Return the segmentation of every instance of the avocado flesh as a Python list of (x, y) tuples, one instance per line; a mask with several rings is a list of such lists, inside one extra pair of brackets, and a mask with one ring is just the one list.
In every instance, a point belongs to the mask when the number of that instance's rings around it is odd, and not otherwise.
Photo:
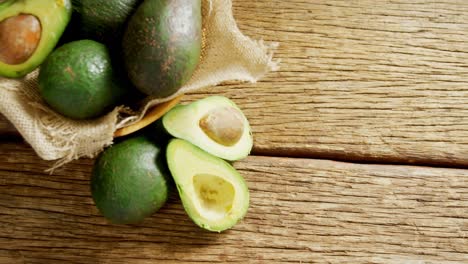
[(8, 7), (16, 1), (18, 0), (2, 0), (4, 1), (0, 1), (0, 13), (2, 10), (3, 9)]
[(93, 199), (100, 212), (110, 221), (117, 224), (129, 224), (138, 223), (158, 210), (164, 205), (168, 197), (171, 183), (163, 148), (165, 144), (157, 144), (145, 136), (138, 136), (123, 141), (105, 150), (98, 158), (95, 162), (93, 169), (91, 181), (91, 190)]
[(200, 227), (210, 231), (220, 232), (230, 228), (246, 215), (249, 205), (249, 192), (246, 184), (243, 178), (230, 164), (223, 160), (209, 154), (188, 142), (180, 139), (172, 139), (167, 148), (166, 155), (169, 169), (175, 182), (185, 210), (191, 219)]
[(19, 0), (15, 1), (8, 1), (0, 4), (0, 23), (6, 19), (17, 16), (21, 14), (28, 14), (34, 16), (39, 20), (41, 27), (41, 38), (35, 49), (33, 54), (24, 62), (17, 64), (9, 64), (0, 60), (0, 76), (12, 78), (18, 78), (24, 76), (36, 68), (41, 64), (54, 48), (70, 19), (72, 7), (70, 0)]
[[(219, 96), (211, 96), (187, 105), (180, 105), (175, 107), (164, 116), (162, 121), (164, 127), (168, 133), (177, 138), (180, 138), (188, 141), (209, 153), (216, 156), (227, 160), (234, 161), (247, 157), (252, 149), (253, 143), (250, 126), (247, 119), (236, 105), (232, 101), (225, 97)], [(238, 123), (241, 119), (243, 126), (241, 129), (237, 128), (233, 128), (225, 135), (228, 135), (227, 140), (229, 144), (221, 144), (219, 139), (207, 132), (203, 125), (203, 120), (211, 113), (218, 111), (218, 109), (234, 109), (238, 111), (232, 114), (236, 117), (224, 118), (229, 124)], [(230, 136), (232, 129), (235, 136)]]
[(124, 34), (122, 43), (124, 63), (130, 79), (135, 86), (142, 92), (157, 98), (163, 98), (171, 95), (178, 91), (191, 77), (199, 61), (201, 50), (202, 31), (201, 26), (202, 21), (201, 14), (201, 0), (145, 0), (137, 9), (130, 19)]

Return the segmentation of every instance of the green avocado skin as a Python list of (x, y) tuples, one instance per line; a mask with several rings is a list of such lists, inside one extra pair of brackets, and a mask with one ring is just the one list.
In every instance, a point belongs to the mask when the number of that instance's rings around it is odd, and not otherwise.
[(52, 109), (65, 116), (75, 119), (87, 119), (97, 117), (103, 114), (119, 103), (122, 98), (128, 93), (129, 88), (124, 83), (115, 71), (112, 66), (111, 58), (108, 50), (103, 44), (90, 40), (81, 40), (66, 44), (54, 51), (46, 60), (41, 68), (39, 76), (39, 92)]
[(156, 144), (143, 134), (136, 137), (125, 140), (109, 148), (100, 155), (96, 161), (93, 169), (91, 181), (91, 190), (93, 199), (101, 214), (113, 223), (118, 224), (133, 224), (141, 222), (145, 218), (153, 214), (164, 205), (168, 198), (170, 187), (170, 178), (165, 157), (165, 152), (161, 144)]
[(75, 12), (74, 17), (75, 22), (82, 38), (91, 39), (101, 42), (114, 49), (120, 49), (120, 45), (125, 23), (142, 1), (140, 0), (72, 0)]
[(200, 59), (202, 36), (201, 0), (145, 0), (137, 9), (129, 21), (123, 37), (122, 49), (125, 66), (130, 79), (136, 87), (146, 94), (158, 98), (170, 96), (179, 90), (191, 77)]

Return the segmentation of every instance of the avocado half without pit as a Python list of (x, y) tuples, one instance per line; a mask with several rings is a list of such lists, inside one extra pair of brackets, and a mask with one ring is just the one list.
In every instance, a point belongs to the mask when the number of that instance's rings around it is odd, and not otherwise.
[(213, 96), (185, 105), (180, 105), (175, 107), (164, 116), (162, 121), (164, 127), (168, 133), (177, 138), (180, 138), (188, 141), (211, 154), (224, 159), (232, 161), (238, 160), (244, 158), (249, 155), (253, 145), (253, 138), (248, 120), (235, 103), (225, 97), (219, 96)]
[(39, 66), (54, 48), (70, 19), (72, 7), (70, 0), (25, 0), (19, 1), (7, 0), (0, 2), (0, 76), (15, 78), (24, 76)]
[(230, 164), (223, 160), (207, 153), (194, 145), (182, 139), (172, 139), (167, 148), (166, 155), (169, 169), (175, 182), (185, 210), (191, 219), (200, 227), (210, 231), (220, 232), (230, 228), (246, 215), (249, 205), (249, 192), (246, 184), (243, 178)]

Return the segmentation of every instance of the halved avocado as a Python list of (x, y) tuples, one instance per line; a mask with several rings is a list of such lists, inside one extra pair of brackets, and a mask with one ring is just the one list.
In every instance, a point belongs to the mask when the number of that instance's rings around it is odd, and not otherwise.
[(169, 169), (175, 182), (185, 210), (191, 219), (200, 227), (210, 231), (220, 232), (230, 228), (243, 218), (247, 212), (249, 205), (249, 190), (243, 178), (230, 164), (223, 160), (209, 154), (188, 142), (180, 139), (172, 139), (167, 148), (166, 155)]
[(36, 68), (43, 62), (56, 45), (59, 39), (66, 27), (71, 17), (72, 6), (70, 0), (18, 0), (16, 1), (8, 1), (1, 3), (0, 8), (0, 76), (14, 78), (22, 77)]
[(165, 143), (151, 141), (148, 137), (141, 135), (120, 142), (107, 149), (99, 156), (94, 165), (91, 181), (91, 190), (93, 199), (100, 212), (109, 220), (113, 223), (120, 224), (126, 224), (139, 223), (145, 218), (151, 215), (161, 208), (167, 200), (170, 191), (171, 178), (168, 172), (164, 152)]
[(14, 2), (17, 0), (0, 0), (0, 11), (5, 8), (9, 6)]
[(212, 96), (186, 105), (181, 105), (177, 106), (167, 113), (163, 118), (163, 125), (167, 132), (176, 138), (180, 138), (188, 141), (211, 154), (230, 161), (238, 160), (244, 158), (249, 155), (253, 145), (253, 138), (251, 132), (250, 126), (246, 117), (234, 102), (225, 97), (219, 96)]

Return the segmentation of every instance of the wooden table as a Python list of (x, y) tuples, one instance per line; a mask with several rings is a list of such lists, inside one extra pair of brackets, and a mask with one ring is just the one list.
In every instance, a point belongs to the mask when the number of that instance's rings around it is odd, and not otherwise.
[(255, 138), (253, 156), (234, 164), (248, 182), (251, 193), (251, 206), (245, 219), (229, 231), (219, 234), (202, 231), (189, 220), (175, 194), (161, 211), (139, 225), (129, 226), (110, 225), (97, 211), (90, 196), (89, 181), (92, 160), (82, 159), (67, 165), (50, 175), (44, 172), (52, 163), (40, 160), (4, 120), (0, 126), (0, 263), (192, 263), (196, 262), (313, 263), (468, 263), (468, 3), (464, 0), (418, 1), (394, 0), (289, 0), (234, 0), (235, 16), (241, 28), (248, 36), (281, 43), (276, 56), (282, 60), (281, 69), (256, 84), (224, 85), (187, 96), (188, 101), (214, 94), (223, 94), (234, 100), (245, 112), (251, 122)]

